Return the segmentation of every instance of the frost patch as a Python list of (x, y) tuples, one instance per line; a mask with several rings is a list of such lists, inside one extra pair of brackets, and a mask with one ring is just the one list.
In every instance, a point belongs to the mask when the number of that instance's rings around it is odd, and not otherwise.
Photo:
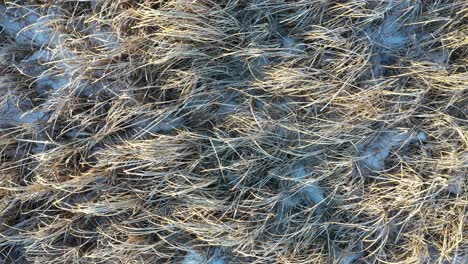
[(32, 45), (30, 44), (41, 45), (52, 44), (58, 41), (58, 34), (52, 30), (46, 24), (51, 21), (49, 16), (40, 16), (38, 10), (27, 8), (7, 8), (3, 5), (0, 5), (0, 26), (2, 26), (4, 32), (15, 38), (16, 43), (26, 45)]
[(385, 159), (389, 156), (392, 149), (396, 147), (400, 147), (407, 143), (410, 143), (414, 141), (426, 141), (427, 137), (425, 133), (421, 132), (413, 136), (408, 132), (401, 133), (394, 131), (384, 133), (376, 138), (371, 142), (367, 144), (362, 148), (360, 156), (361, 158), (360, 163), (372, 171), (380, 171), (384, 169), (385, 165)]

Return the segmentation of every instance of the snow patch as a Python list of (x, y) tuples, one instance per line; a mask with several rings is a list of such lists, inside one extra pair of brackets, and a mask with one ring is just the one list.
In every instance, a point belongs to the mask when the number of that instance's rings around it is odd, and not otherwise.
[[(387, 49), (398, 49), (402, 48), (406, 44), (409, 39), (409, 33), (404, 29), (403, 20), (404, 11), (409, 7), (409, 2), (407, 0), (403, 1), (400, 1), (400, 3), (395, 5), (389, 10), (385, 16), (378, 35), (379, 41), (382, 46)], [(389, 5), (393, 4), (392, 0)]]
[(388, 65), (393, 54), (404, 48), (410, 39), (410, 29), (404, 26), (405, 13), (410, 6), (409, 2), (406, 0), (401, 1), (389, 1), (387, 7), (387, 12), (385, 12), (383, 20), (380, 26), (376, 28), (366, 30), (367, 34), (370, 38), (371, 43), (376, 43), (378, 47), (376, 49), (375, 54), (372, 60), (374, 65), (373, 72), (374, 77), (379, 78), (382, 74), (382, 65)]
[(0, 24), (3, 28), (4, 32), (12, 36), (18, 44), (29, 45), (33, 44), (38, 45), (54, 44), (58, 39), (58, 34), (50, 29), (50, 28), (47, 24), (51, 20), (49, 16), (40, 16), (39, 10), (31, 8), (24, 8), (18, 7), (7, 8), (3, 5), (0, 5)]
[(465, 178), (466, 177), (464, 173), (458, 173), (460, 174), (456, 174), (449, 182), (447, 186), (449, 194), (458, 195), (462, 193), (463, 189), (463, 185)]
[(294, 194), (292, 194), (287, 192), (283, 194), (280, 199), (280, 209), (281, 213), (290, 209), (296, 206), (297, 204), (296, 198)]
[[(41, 46), (41, 48), (22, 61), (20, 65), (24, 73), (37, 78), (35, 83), (37, 90), (45, 90), (52, 89), (58, 91), (70, 86), (75, 75), (80, 74), (81, 64), (76, 62), (81, 58), (77, 54), (65, 48), (61, 48), (54, 52), (53, 48), (57, 46), (62, 40), (59, 33), (55, 31), (49, 26), (56, 14), (54, 14), (54, 9), (51, 7), (46, 15), (41, 9), (30, 6), (19, 7), (15, 6), (8, 7), (0, 4), (0, 25), (3, 29), (3, 32), (12, 36), (18, 44)], [(118, 39), (107, 26), (97, 26), (90, 29), (87, 35), (93, 44), (111, 50), (117, 50), (119, 43)], [(86, 96), (97, 90), (88, 91), (90, 86), (79, 86), (80, 90), (78, 94)], [(92, 1), (92, 5), (97, 5), (100, 1)], [(162, 130), (167, 130), (167, 128), (162, 128)]]
[(137, 121), (137, 122), (134, 126), (134, 128), (141, 130), (140, 135), (147, 133), (154, 133), (152, 134), (161, 133), (168, 133), (176, 129), (183, 127), (183, 122), (181, 118), (167, 117), (166, 118), (160, 121), (154, 120), (147, 120), (149, 119), (143, 120)]
[(345, 257), (344, 257), (341, 263), (342, 264), (351, 264), (355, 262), (357, 260), (362, 256), (362, 253), (350, 253)]
[[(326, 207), (325, 203), (326, 198), (324, 190), (315, 182), (307, 181), (307, 177), (311, 174), (303, 163), (297, 163), (292, 167), (289, 175), (290, 179), (285, 181), (288, 183), (284, 187), (286, 190), (279, 195), (278, 217), (281, 217), (286, 212), (300, 205), (305, 206), (315, 206), (315, 215), (322, 215)], [(296, 182), (290, 185), (289, 182)], [(287, 190), (290, 188), (294, 190)]]
[(296, 40), (294, 38), (287, 36), (282, 36), (281, 41), (281, 47), (287, 49), (293, 49), (295, 48), (295, 44)]
[(321, 204), (325, 199), (324, 191), (319, 187), (315, 185), (309, 184), (307, 184), (301, 191), (301, 192), (304, 196), (315, 204)]
[(259, 56), (257, 57), (256, 57), (251, 61), (251, 65), (255, 67), (256, 68), (260, 68), (269, 64), (270, 64), (270, 60), (267, 57), (263, 56)]
[(218, 114), (222, 115), (231, 114), (235, 112), (239, 104), (233, 98), (229, 98), (231, 99), (228, 99), (219, 107)]
[(158, 133), (160, 132), (167, 133), (180, 126), (176, 123), (172, 123), (174, 122), (170, 123), (159, 123), (148, 128), (151, 133)]
[(200, 253), (193, 251), (189, 251), (184, 258), (181, 264), (203, 264), (204, 262), (204, 258)]
[(109, 50), (116, 50), (119, 46), (119, 42), (118, 38), (114, 35), (110, 29), (103, 27), (95, 27), (87, 31), (88, 35), (89, 34), (88, 36), (92, 44), (101, 47), (103, 47)]
[(108, 86), (108, 85), (102, 82), (95, 83), (93, 84), (86, 81), (81, 81), (81, 82), (77, 84), (74, 90), (78, 96), (89, 97), (98, 93), (105, 90)]
[(46, 113), (39, 111), (32, 111), (24, 112), (20, 110), (14, 102), (12, 98), (8, 98), (3, 104), (0, 108), (0, 125), (10, 124), (13, 123), (32, 124), (36, 122), (45, 119)]
[(42, 50), (38, 50), (28, 57), (22, 61), (19, 65), (21, 68), (22, 72), (30, 76), (37, 77), (43, 74), (44, 74), (46, 70), (47, 72), (48, 66), (44, 64), (47, 63), (52, 60), (51, 59), (52, 54), (50, 52)]
[(306, 169), (304, 165), (302, 164), (297, 164), (293, 166), (292, 171), (292, 177), (296, 179), (302, 179), (308, 175), (309, 173), (306, 172)]
[(36, 122), (44, 119), (46, 115), (44, 112), (28, 112), (24, 113), (20, 111), (17, 109), (10, 109), (9, 111), (4, 114), (0, 117), (0, 125), (15, 123), (32, 124)]
[[(313, 183), (305, 183), (303, 188), (299, 192), (307, 199), (311, 201), (316, 204), (318, 204), (322, 203), (325, 199), (324, 191), (323, 191), (320, 187)], [(310, 174), (304, 164), (298, 163), (293, 166), (292, 171), (292, 177), (297, 180), (302, 180), (306, 178)]]
[(34, 143), (33, 148), (32, 146), (31, 151), (33, 154), (37, 154), (45, 152), (47, 148), (46, 149), (47, 144), (45, 143)]
[(37, 89), (42, 89), (51, 88), (54, 90), (60, 90), (70, 85), (71, 81), (69, 78), (58, 77), (42, 76), (36, 80)]
[(225, 258), (221, 257), (213, 257), (215, 258), (211, 258), (208, 262), (208, 264), (224, 264), (226, 263)]
[(17, 112), (12, 115), (11, 120), (14, 122), (21, 123), (25, 123), (32, 124), (38, 121), (43, 119), (45, 117), (45, 113), (43, 112), (27, 112), (25, 113)]
[(298, 44), (298, 40), (292, 37), (285, 35), (286, 36), (281, 36), (281, 48), (288, 52), (292, 54), (296, 54), (300, 53), (304, 51), (304, 45), (299, 43)]
[(414, 141), (426, 141), (427, 137), (425, 133), (420, 132), (412, 136), (410, 132), (405, 132), (403, 133), (395, 131), (391, 131), (382, 134), (363, 147), (362, 148), (360, 156), (362, 158), (360, 161), (366, 168), (375, 171), (380, 171), (384, 169), (385, 165), (385, 159), (390, 155), (390, 151), (395, 147), (400, 147), (407, 143), (410, 143)]
[(88, 136), (92, 135), (90, 133), (82, 131), (78, 129), (71, 129), (64, 133), (64, 134), (66, 137), (71, 138), (79, 138)]
[(103, 1), (104, 0), (90, 0), (91, 7), (94, 9), (95, 9), (101, 5), (102, 5)]
[(41, 50), (36, 51), (31, 55), (27, 57), (24, 61), (26, 62), (30, 62), (41, 63), (53, 61), (52, 60), (53, 55), (51, 51), (49, 51), (41, 49)]
[(260, 80), (264, 79), (265, 75), (263, 68), (264, 67), (270, 64), (271, 62), (269, 58), (263, 55), (257, 56), (250, 60), (249, 66), (252, 76)]

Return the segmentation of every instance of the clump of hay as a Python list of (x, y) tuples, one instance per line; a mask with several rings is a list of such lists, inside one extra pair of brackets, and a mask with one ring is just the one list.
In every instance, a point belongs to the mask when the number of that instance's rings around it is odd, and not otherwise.
[(0, 263), (347, 263), (468, 263), (467, 211), (468, 199), (466, 180), (468, 157), (468, 98), (466, 1), (354, 0), (333, 1), (185, 0), (15, 1), (0, 3)]

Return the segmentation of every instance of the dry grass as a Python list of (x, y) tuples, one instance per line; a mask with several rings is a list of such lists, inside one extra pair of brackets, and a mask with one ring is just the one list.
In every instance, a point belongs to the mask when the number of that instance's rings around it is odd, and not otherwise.
[(462, 0), (329, 0), (264, 1), (256, 0), (126, 0), (6, 1), (0, 4), (0, 263), (182, 263), (186, 264), (261, 263), (355, 263), (458, 263), (468, 263), (467, 190), (468, 145), (467, 2)]

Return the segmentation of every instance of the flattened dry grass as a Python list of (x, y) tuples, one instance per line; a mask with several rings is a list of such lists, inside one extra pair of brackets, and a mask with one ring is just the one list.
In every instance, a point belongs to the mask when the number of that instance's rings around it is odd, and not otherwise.
[(0, 5), (0, 263), (285, 263), (415, 263), (468, 263), (467, 205), (468, 129), (467, 18), (468, 6), (465, 1), (369, 0), (315, 1), (205, 0), (122, 0), (4, 1)]

